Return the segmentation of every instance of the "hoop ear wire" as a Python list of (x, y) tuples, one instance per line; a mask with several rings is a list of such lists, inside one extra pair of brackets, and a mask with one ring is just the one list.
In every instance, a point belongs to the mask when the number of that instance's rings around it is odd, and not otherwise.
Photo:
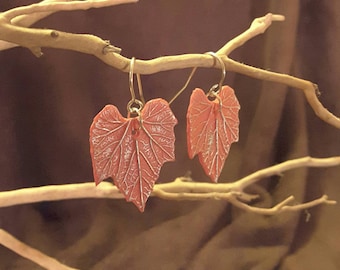
[(223, 83), (225, 79), (226, 74), (226, 70), (225, 65), (222, 59), (216, 53), (212, 52), (208, 52), (207, 54), (211, 55), (215, 58), (214, 59), (218, 61), (221, 67), (221, 78), (219, 84), (216, 84), (212, 86), (207, 95), (216, 97), (216, 96), (219, 92), (221, 90)]
[(131, 95), (131, 102), (134, 102), (136, 100), (134, 88), (133, 77), (134, 73), (133, 72), (135, 61), (135, 57), (132, 57), (130, 62), (129, 75), (129, 87)]
[(138, 115), (140, 114), (140, 112), (145, 104), (145, 100), (143, 94), (141, 79), (140, 74), (136, 73), (139, 95), (141, 100), (136, 99), (136, 97), (134, 87), (134, 80), (133, 82), (134, 76), (134, 72), (133, 72), (136, 59), (135, 57), (132, 57), (130, 62), (129, 77), (129, 87), (131, 96), (131, 100), (129, 101), (127, 105), (128, 115), (130, 116), (131, 113), (134, 113)]
[[(216, 59), (219, 63), (221, 67), (221, 78), (219, 84), (214, 84), (216, 85), (212, 86), (207, 95), (210, 96), (215, 96), (218, 94), (222, 87), (222, 85), (225, 79), (226, 74), (226, 70), (225, 65), (222, 59), (214, 52), (208, 52), (204, 54), (208, 54), (214, 57), (214, 64), (215, 66), (215, 61)], [(170, 105), (185, 89), (186, 89), (194, 75), (198, 67), (194, 67), (191, 72), (187, 80), (184, 85), (175, 95), (169, 102)]]

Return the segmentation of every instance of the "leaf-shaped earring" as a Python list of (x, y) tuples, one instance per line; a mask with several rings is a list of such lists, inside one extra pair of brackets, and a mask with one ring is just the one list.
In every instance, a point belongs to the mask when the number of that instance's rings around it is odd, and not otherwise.
[[(215, 53), (210, 53), (214, 58), (218, 60), (222, 68), (222, 75), (220, 83), (211, 88), (206, 96), (202, 89), (196, 88), (192, 93), (187, 113), (187, 140), (189, 157), (192, 158), (197, 154), (200, 162), (206, 174), (210, 177), (213, 182), (217, 182), (229, 152), (232, 143), (238, 141), (239, 131), (239, 122), (238, 113), (240, 106), (233, 89), (228, 86), (222, 86), (225, 76), (225, 66), (222, 60)], [(214, 99), (210, 101), (209, 97)]]
[(174, 147), (175, 138), (174, 131), (174, 126), (178, 123), (166, 100), (159, 98), (148, 101), (145, 105), (141, 87), (139, 74), (137, 74), (140, 96), (143, 101), (136, 99), (133, 87), (133, 68), (135, 59), (133, 57), (130, 64), (129, 80), (132, 99), (128, 104), (128, 117), (124, 118), (119, 111), (114, 105), (107, 105), (96, 115), (90, 128), (90, 150), (92, 162), (94, 178), (96, 185), (106, 179), (111, 177), (117, 187), (127, 200), (133, 202), (142, 213), (144, 211), (146, 202), (152, 191), (154, 185), (158, 178), (162, 165), (166, 162), (175, 160)]

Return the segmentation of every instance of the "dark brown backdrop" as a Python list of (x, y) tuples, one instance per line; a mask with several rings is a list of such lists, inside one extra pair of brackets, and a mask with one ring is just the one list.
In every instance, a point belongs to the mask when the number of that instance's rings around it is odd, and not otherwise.
[[(0, 226), (22, 240), (72, 266), (82, 269), (236, 269), (269, 270), (322, 269), (333, 270), (340, 269), (339, 206), (323, 206), (310, 209), (311, 219), (306, 223), (306, 212), (268, 217), (251, 214), (236, 209), (223, 202), (170, 202), (150, 197), (144, 214), (140, 214), (134, 206), (123, 201), (103, 200), (80, 200), (33, 204), (0, 209)], [(164, 55), (216, 51), (230, 39), (245, 30), (253, 19), (269, 12), (281, 13), (287, 17), (285, 23), (276, 23), (263, 35), (255, 38), (232, 54), (233, 59), (256, 66), (308, 79), (318, 84), (322, 93), (321, 102), (333, 113), (340, 116), (340, 46), (340, 4), (336, 1), (298, 1), (204, 0), (198, 1), (142, 0), (138, 3), (97, 10), (58, 13), (39, 23), (36, 27), (46, 27), (78, 33), (93, 33), (122, 48), (124, 56), (148, 59)], [(115, 104), (124, 113), (129, 98), (128, 87), (128, 75), (109, 67), (90, 56), (60, 50), (44, 49), (45, 57), (36, 59), (27, 49), (16, 48), (11, 50), (0, 52), (0, 190), (7, 190), (25, 187), (91, 181), (92, 175), (88, 142), (88, 129), (95, 114), (107, 103)], [(233, 146), (220, 180), (231, 181), (262, 168), (292, 158), (306, 156), (325, 157), (340, 154), (340, 132), (317, 118), (306, 103), (301, 92), (278, 84), (259, 81), (236, 74), (228, 73), (226, 82), (234, 88), (241, 104), (240, 141)], [(301, 169), (285, 173), (283, 177), (264, 180), (255, 190), (264, 198), (258, 205), (268, 207), (292, 194), (300, 201), (313, 199), (326, 193), (333, 199), (340, 200), (340, 167), (328, 169)], [(190, 171), (196, 181), (208, 181), (196, 160), (189, 160), (186, 153), (185, 115), (190, 94), (189, 89), (171, 106), (180, 123), (176, 128), (176, 162), (164, 165), (159, 182), (167, 182)], [(157, 97), (171, 98), (184, 82), (190, 70), (179, 70), (142, 77), (146, 99)], [(0, 247), (0, 269), (41, 269), (5, 249)], [(206, 89), (219, 80), (219, 71), (201, 69), (188, 88), (200, 87)], [(2, 1), (1, 10), (29, 2), (22, 0)]]

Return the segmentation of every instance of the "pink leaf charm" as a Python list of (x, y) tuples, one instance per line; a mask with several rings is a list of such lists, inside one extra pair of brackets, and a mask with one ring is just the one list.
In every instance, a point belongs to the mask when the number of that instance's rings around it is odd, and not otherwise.
[(213, 182), (217, 182), (224, 164), (229, 152), (232, 143), (238, 141), (239, 131), (239, 122), (238, 113), (240, 106), (233, 89), (228, 86), (223, 86), (215, 100), (210, 101), (202, 89), (196, 88), (191, 95), (190, 102), (187, 113), (187, 131), (188, 153), (191, 159), (197, 154), (200, 162), (206, 174), (211, 178)]
[(174, 141), (175, 143), (174, 127), (178, 122), (171, 110), (167, 101), (159, 98), (147, 102), (138, 117), (130, 118), (126, 118), (122, 117), (117, 108), (112, 105), (105, 106), (102, 111), (96, 115), (90, 128), (90, 149), (93, 168), (94, 178), (97, 185), (105, 179), (112, 177), (115, 184), (125, 197), (127, 201), (132, 201), (142, 213), (148, 198), (159, 175), (162, 165), (168, 161), (174, 161), (175, 157), (174, 152)]

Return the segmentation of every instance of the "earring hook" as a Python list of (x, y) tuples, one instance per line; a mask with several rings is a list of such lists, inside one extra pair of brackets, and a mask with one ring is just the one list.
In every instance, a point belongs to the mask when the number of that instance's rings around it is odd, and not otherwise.
[[(222, 87), (222, 85), (225, 79), (226, 73), (226, 69), (223, 61), (216, 53), (212, 52), (208, 52), (204, 54), (207, 54), (212, 55), (214, 58), (214, 65), (215, 63), (216, 58), (217, 59), (221, 67), (222, 72), (221, 79), (219, 83), (212, 86), (207, 95), (212, 96), (216, 96)], [(170, 105), (185, 89), (186, 89), (194, 75), (198, 67), (194, 67), (189, 75), (189, 76), (187, 80), (184, 85), (169, 102)]]
[(207, 95), (210, 96), (216, 97), (217, 93), (218, 94), (222, 87), (222, 85), (225, 79), (226, 74), (226, 70), (225, 65), (222, 59), (216, 53), (212, 52), (210, 52), (206, 53), (214, 57), (214, 59), (218, 61), (221, 67), (221, 78), (219, 83), (212, 86)]
[[(128, 117), (129, 117), (131, 113), (135, 113), (135, 114), (139, 115), (141, 110), (143, 107), (145, 103), (145, 99), (144, 99), (141, 81), (140, 74), (136, 73), (137, 79), (138, 89), (140, 97), (141, 100), (136, 99), (136, 95), (135, 94), (133, 76), (134, 78), (134, 72), (133, 72), (136, 59), (135, 57), (132, 57), (130, 62), (129, 79), (129, 87), (131, 95), (131, 100), (127, 103)], [(138, 105), (136, 106), (138, 107), (134, 106), (133, 105)]]
[(191, 72), (187, 80), (184, 85), (175, 95), (169, 102), (169, 106), (184, 90), (185, 90), (190, 82), (197, 69), (197, 67), (194, 67)]
[(139, 94), (141, 100), (144, 105), (145, 103), (145, 101), (143, 93), (142, 85), (141, 81), (141, 77), (139, 73), (136, 74), (137, 80), (137, 82)]
[(136, 99), (134, 90), (133, 81), (133, 72), (135, 60), (135, 56), (134, 58), (133, 56), (130, 62), (129, 75), (129, 87), (131, 95), (131, 100), (133, 103)]

